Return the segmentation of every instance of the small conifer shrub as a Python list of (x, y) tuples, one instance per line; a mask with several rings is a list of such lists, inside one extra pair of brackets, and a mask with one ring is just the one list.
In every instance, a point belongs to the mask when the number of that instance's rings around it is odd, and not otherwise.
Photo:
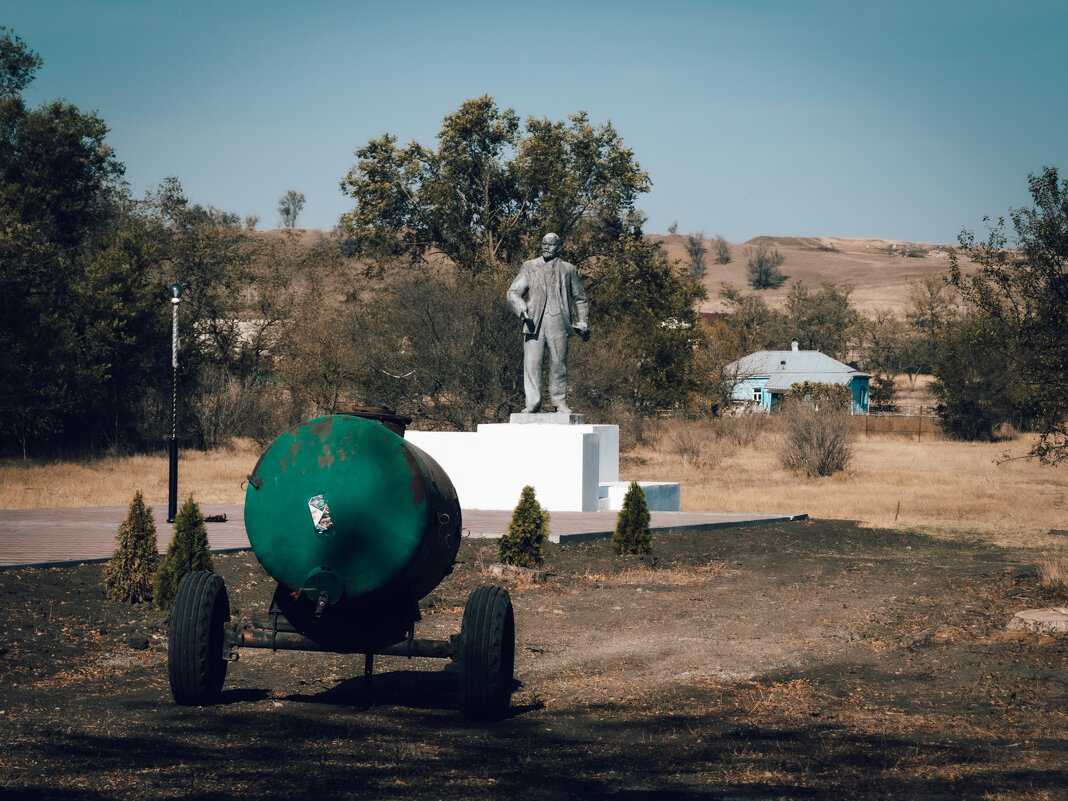
[(198, 570), (213, 571), (212, 557), (209, 549), (204, 518), (191, 494), (175, 518), (174, 533), (163, 560), (153, 580), (154, 602), (159, 609), (168, 612), (172, 608), (180, 581), (187, 574)]
[(644, 492), (636, 481), (632, 481), (624, 497), (623, 505), (618, 517), (613, 539), (613, 545), (617, 554), (644, 554), (649, 552), (651, 548), (650, 516)]
[(116, 552), (103, 571), (107, 597), (113, 600), (131, 603), (139, 603), (151, 599), (153, 590), (153, 579), (159, 561), (157, 539), (157, 532), (151, 512), (145, 505), (142, 492), (138, 489), (131, 503), (127, 516), (118, 529)]
[(508, 533), (499, 540), (499, 557), (502, 563), (528, 568), (537, 567), (543, 565), (549, 530), (550, 513), (542, 509), (535, 497), (534, 487), (528, 485), (523, 488), (519, 502), (513, 513)]

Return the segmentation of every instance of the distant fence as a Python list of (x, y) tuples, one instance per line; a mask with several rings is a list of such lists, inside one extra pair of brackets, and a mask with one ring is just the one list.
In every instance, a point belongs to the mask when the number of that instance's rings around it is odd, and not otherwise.
[(922, 415), (872, 415), (856, 415), (852, 418), (857, 431), (865, 435), (874, 434), (891, 434), (907, 436), (913, 436), (920, 440), (925, 437), (933, 437), (942, 438), (944, 435), (940, 419), (936, 416)]

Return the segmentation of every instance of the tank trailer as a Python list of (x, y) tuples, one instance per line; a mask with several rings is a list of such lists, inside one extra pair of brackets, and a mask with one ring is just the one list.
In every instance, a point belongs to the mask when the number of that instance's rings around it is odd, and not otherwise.
[(508, 591), (498, 586), (479, 586), (466, 601), (460, 632), (447, 639), (416, 639), (415, 625), (421, 618), (418, 603), (451, 572), (461, 537), (461, 511), (456, 492), (447, 474), (429, 455), (403, 438), (409, 419), (379, 408), (362, 408), (351, 413), (317, 417), (279, 435), (265, 451), (248, 478), (244, 509), (246, 531), (254, 554), (277, 585), (268, 613), (243, 624), (231, 620), (227, 591), (221, 576), (203, 570), (186, 575), (179, 586), (170, 620), (168, 670), (173, 699), (181, 705), (209, 705), (219, 700), (229, 663), (237, 660), (241, 647), (363, 654), (366, 693), (370, 704), (374, 655), (452, 659), (450, 668), (460, 675), (460, 709), (467, 719), (489, 721), (506, 716), (513, 687), (514, 615)]

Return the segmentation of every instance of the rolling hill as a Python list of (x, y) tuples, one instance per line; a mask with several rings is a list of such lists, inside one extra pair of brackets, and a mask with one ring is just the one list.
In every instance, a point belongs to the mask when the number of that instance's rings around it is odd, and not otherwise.
[[(869, 312), (879, 309), (890, 309), (901, 315), (907, 303), (909, 283), (927, 275), (944, 275), (949, 269), (949, 246), (875, 239), (858, 239), (760, 236), (740, 244), (730, 243), (732, 261), (727, 265), (714, 264), (710, 242), (706, 241), (709, 252), (705, 258), (707, 272), (704, 281), (708, 291), (708, 300), (701, 305), (701, 311), (717, 312), (726, 310), (726, 305), (719, 298), (720, 285), (725, 281), (749, 292), (746, 273), (747, 251), (763, 245), (780, 251), (786, 259), (780, 270), (789, 278), (779, 289), (759, 291), (772, 307), (782, 307), (791, 282), (799, 280), (814, 289), (826, 282), (847, 283), (854, 287), (851, 299), (858, 310)], [(682, 234), (647, 236), (651, 241), (659, 241), (669, 257), (687, 263), (687, 236)]]

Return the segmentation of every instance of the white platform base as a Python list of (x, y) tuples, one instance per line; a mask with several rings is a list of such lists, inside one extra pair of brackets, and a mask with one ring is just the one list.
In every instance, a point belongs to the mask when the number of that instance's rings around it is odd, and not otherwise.
[[(439, 432), (407, 431), (406, 439), (436, 460), (449, 476), (457, 492), (462, 508), (478, 510), (512, 510), (518, 504), (522, 490), (527, 485), (533, 486), (539, 503), (551, 511), (591, 512), (620, 509), (628, 483), (618, 482), (619, 444), (617, 425), (556, 424), (540, 421), (535, 424), (481, 424), (475, 432)], [(651, 511), (679, 511), (679, 485), (661, 482), (641, 482)]]
[[(657, 511), (676, 512), (680, 510), (680, 484), (676, 482), (654, 482), (638, 481), (645, 495), (647, 506), (650, 512)], [(629, 482), (615, 482), (601, 483), (599, 487), (599, 511), (618, 511), (622, 509), (624, 497), (630, 486)]]
[(538, 424), (538, 425), (553, 424), (575, 425), (584, 423), (584, 415), (572, 413), (556, 412), (545, 412), (527, 413), (510, 413), (509, 423), (515, 425)]

